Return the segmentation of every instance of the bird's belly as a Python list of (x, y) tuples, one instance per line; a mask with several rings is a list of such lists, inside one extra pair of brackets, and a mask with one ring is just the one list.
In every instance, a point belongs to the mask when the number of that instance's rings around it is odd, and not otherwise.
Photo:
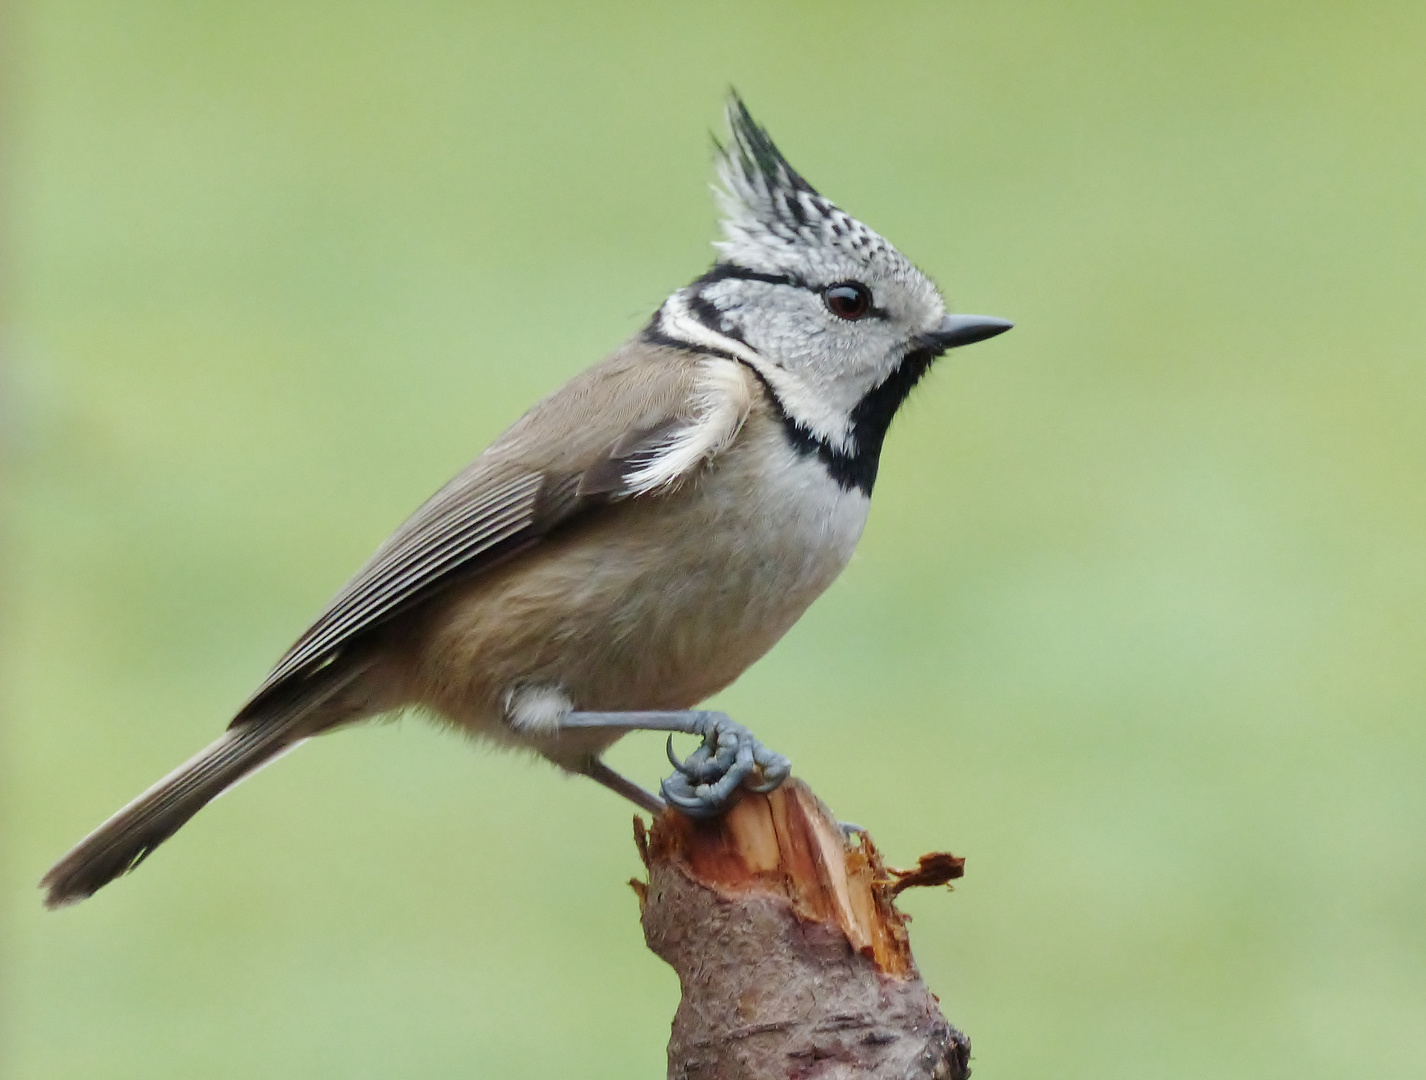
[(864, 494), (839, 488), (817, 461), (788, 449), (753, 476), (746, 460), (706, 475), (674, 495), (623, 503), (601, 520), (552, 540), (450, 596), (429, 622), (419, 662), (419, 699), (463, 726), (484, 731), (501, 722), (507, 695), (528, 686), (558, 690), (579, 710), (640, 710), (689, 708), (727, 685), (774, 644), (844, 568), (863, 529), (869, 504)]

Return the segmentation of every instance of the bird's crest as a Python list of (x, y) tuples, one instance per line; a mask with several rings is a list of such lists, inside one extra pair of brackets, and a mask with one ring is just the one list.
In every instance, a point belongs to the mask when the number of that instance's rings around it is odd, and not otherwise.
[(730, 137), (726, 146), (715, 141), (719, 185), (713, 189), (722, 214), (721, 227), (725, 239), (714, 243), (722, 261), (756, 270), (790, 269), (806, 259), (807, 247), (832, 248), (863, 259), (891, 246), (878, 234), (831, 203), (791, 166), (762, 127), (757, 124), (736, 92), (731, 92), (725, 109)]

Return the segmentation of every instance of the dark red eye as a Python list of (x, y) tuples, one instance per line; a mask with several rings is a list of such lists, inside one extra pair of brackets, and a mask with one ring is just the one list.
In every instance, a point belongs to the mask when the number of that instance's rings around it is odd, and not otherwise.
[(840, 318), (850, 321), (861, 319), (869, 313), (872, 307), (872, 295), (867, 287), (857, 282), (845, 282), (827, 287), (823, 292), (824, 302), (829, 311)]

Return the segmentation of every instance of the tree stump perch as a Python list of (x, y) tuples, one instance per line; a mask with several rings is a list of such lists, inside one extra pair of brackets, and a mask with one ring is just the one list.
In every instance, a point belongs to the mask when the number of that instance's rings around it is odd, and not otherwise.
[(793, 778), (768, 795), (748, 794), (723, 818), (701, 823), (669, 810), (660, 815), (646, 834), (641, 818), (635, 818), (636, 841), (650, 877), (647, 884), (634, 880), (647, 946), (676, 970), (683, 990), (668, 1045), (669, 1080), (762, 1080), (868, 1078), (904, 1080), (964, 1080), (969, 1074), (970, 1041), (947, 1021), (915, 968), (903, 915), (894, 906), (894, 895), (909, 885), (944, 884), (961, 873), (962, 860), (943, 854), (925, 856), (915, 871), (888, 871), (868, 835), (851, 840), (807, 786)]

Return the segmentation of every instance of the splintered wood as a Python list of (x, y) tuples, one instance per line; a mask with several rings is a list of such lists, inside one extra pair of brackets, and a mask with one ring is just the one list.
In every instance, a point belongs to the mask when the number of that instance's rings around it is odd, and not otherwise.
[(969, 1041), (946, 1021), (914, 966), (904, 916), (894, 907), (894, 895), (908, 886), (945, 883), (961, 875), (963, 861), (947, 854), (924, 855), (916, 871), (887, 870), (869, 836), (848, 841), (835, 819), (805, 785), (793, 779), (768, 796), (746, 795), (724, 818), (698, 823), (678, 813), (664, 812), (646, 835), (641, 820), (635, 819), (636, 838), (650, 882), (635, 882), (647, 944), (679, 973), (683, 993), (669, 1044), (669, 1077), (752, 1080), (795, 1077), (886, 1077), (946, 1080), (968, 1076)]

